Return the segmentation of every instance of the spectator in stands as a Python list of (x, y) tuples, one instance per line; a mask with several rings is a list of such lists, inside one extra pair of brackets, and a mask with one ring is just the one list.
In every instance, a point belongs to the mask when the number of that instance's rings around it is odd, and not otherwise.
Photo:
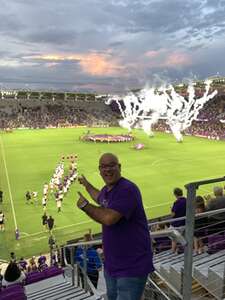
[[(215, 197), (209, 200), (207, 204), (206, 209), (207, 211), (214, 210), (224, 209), (225, 207), (225, 197), (223, 194), (223, 188), (219, 186), (215, 186), (213, 189), (214, 195)], [(209, 217), (209, 221), (211, 225), (211, 228), (210, 233), (213, 233), (223, 231), (225, 230), (225, 212), (220, 212), (222, 213), (217, 213)]]
[(105, 261), (104, 262), (104, 267), (107, 290), (108, 299), (140, 299), (144, 289), (148, 274), (154, 270), (152, 259), (152, 254), (150, 238), (147, 221), (142, 202), (141, 194), (138, 188), (133, 182), (121, 177), (121, 165), (117, 157), (113, 154), (109, 153), (104, 153), (99, 160), (99, 168), (100, 174), (106, 185), (99, 191), (83, 176), (79, 177), (79, 182), (83, 184), (89, 194), (98, 205), (91, 204), (79, 191), (79, 197), (77, 206), (85, 212), (89, 217), (103, 225), (103, 244)]
[(59, 247), (55, 244), (52, 246), (51, 253), (51, 265), (54, 266), (58, 267), (58, 266), (60, 262), (60, 251)]
[(27, 264), (28, 264), (26, 260), (25, 260), (22, 256), (18, 262), (18, 264), (21, 270), (25, 272), (27, 271)]
[(5, 224), (4, 226), (5, 221), (5, 217), (3, 212), (1, 210), (0, 212), (0, 230), (3, 231), (5, 230)]
[[(186, 199), (187, 198), (183, 197), (183, 193), (182, 189), (178, 188), (173, 189), (173, 193), (176, 198), (171, 210), (172, 218), (180, 218), (185, 216), (186, 214)], [(185, 225), (185, 220), (176, 220), (178, 221), (174, 221), (171, 223), (172, 227), (176, 228), (176, 229)], [(175, 254), (177, 251), (177, 244), (175, 240), (172, 240), (172, 250)]]
[[(171, 248), (171, 240), (166, 236), (167, 237), (163, 236), (165, 237), (157, 237), (153, 239), (153, 245), (154, 253), (158, 253), (169, 249)], [(159, 231), (167, 229), (167, 225), (165, 223), (162, 223), (151, 226), (151, 232), (155, 231)], [(160, 217), (159, 219), (159, 223), (161, 221)]]
[[(75, 260), (77, 261), (79, 265), (84, 271), (85, 272), (87, 272), (87, 275), (93, 284), (96, 289), (97, 289), (98, 280), (99, 276), (99, 272), (102, 268), (102, 264), (99, 256), (95, 248), (92, 246), (85, 248), (81, 246), (78, 246), (76, 250), (75, 256)], [(85, 234), (84, 237), (84, 241), (87, 242), (92, 240), (92, 238), (91, 234)], [(82, 282), (82, 286), (84, 289), (84, 279), (82, 270), (81, 269), (80, 274)], [(84, 270), (84, 257), (86, 257), (86, 270)], [(86, 252), (85, 254), (83, 253)]]
[(10, 252), (10, 261), (12, 262), (16, 262), (16, 256), (14, 252)]
[(2, 270), (0, 268), (0, 290), (1, 292), (2, 284), (3, 277), (1, 273)]
[(51, 249), (56, 243), (56, 241), (53, 235), (51, 234), (49, 237), (48, 243)]
[(211, 202), (213, 203), (215, 201), (216, 197), (222, 197), (223, 195), (223, 188), (219, 186), (215, 186), (214, 188), (213, 186), (213, 192), (212, 194), (208, 194), (204, 196), (204, 197), (207, 202), (207, 206), (210, 206)]
[(3, 284), (1, 285), (6, 287), (13, 284), (18, 283), (22, 283), (25, 279), (26, 276), (25, 275), (23, 271), (21, 271), (16, 262), (12, 262), (12, 260), (7, 267), (3, 277), (2, 283)]
[[(195, 218), (194, 238), (194, 250), (196, 254), (200, 254), (204, 252), (204, 246), (203, 239), (206, 234), (205, 227), (206, 226), (208, 225), (208, 217), (202, 217), (200, 216)], [(204, 198), (201, 196), (196, 196), (195, 203), (195, 213), (197, 214), (204, 213), (205, 211), (205, 205)]]
[(47, 262), (46, 264), (47, 259), (45, 255), (42, 255), (40, 252), (40, 257), (38, 259), (38, 270), (41, 271), (42, 271), (48, 267)]
[(34, 256), (29, 260), (28, 271), (29, 272), (39, 271), (38, 270), (38, 268), (36, 262), (36, 257)]

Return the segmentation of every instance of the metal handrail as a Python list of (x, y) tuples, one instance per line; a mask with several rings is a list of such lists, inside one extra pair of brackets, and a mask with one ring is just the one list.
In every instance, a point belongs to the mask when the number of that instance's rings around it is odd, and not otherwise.
[[(164, 237), (166, 236), (176, 240), (178, 242), (185, 246), (184, 264), (183, 279), (183, 299), (187, 300), (191, 299), (192, 267), (193, 237), (194, 227), (194, 223), (195, 217), (211, 216), (220, 213), (225, 212), (225, 208), (213, 210), (198, 214), (195, 214), (194, 209), (195, 207), (194, 202), (196, 195), (196, 191), (199, 186), (211, 183), (225, 181), (225, 176), (220, 178), (190, 183), (184, 186), (187, 190), (187, 204), (186, 215), (185, 217), (168, 219), (161, 221), (157, 222), (149, 223), (149, 228), (153, 225), (162, 224), (176, 221), (181, 220), (186, 220), (185, 229), (185, 239), (179, 231), (174, 228), (156, 231), (151, 233), (152, 238), (160, 237)], [(65, 245), (64, 247), (69, 249), (70, 252), (78, 246), (82, 246), (86, 247), (91, 246), (98, 245), (102, 244), (102, 239), (97, 239), (97, 240), (86, 242), (81, 242)], [(75, 265), (74, 264), (73, 260), (71, 260), (71, 264)], [(74, 267), (73, 270), (74, 273)]]
[[(84, 242), (79, 242), (66, 245), (63, 246), (64, 260), (65, 265), (67, 266), (71, 269), (72, 275), (72, 284), (75, 285), (75, 277), (77, 278), (76, 286), (78, 286), (78, 267), (76, 263), (74, 261), (75, 247), (81, 246), (85, 249), (86, 249), (90, 246), (101, 245), (102, 243), (102, 239), (98, 239), (96, 240)], [(180, 243), (184, 246), (186, 245), (186, 241), (182, 235), (178, 230), (171, 228), (172, 229), (167, 229), (156, 231), (151, 233), (151, 237), (154, 238), (161, 237), (165, 237), (165, 236), (175, 240), (179, 243)], [(92, 283), (88, 277), (86, 271), (85, 272), (86, 265), (83, 266), (85, 267), (81, 268), (80, 268), (83, 273), (84, 279), (84, 289), (87, 293), (89, 287), (90, 288), (93, 294), (99, 299), (100, 299), (105, 296), (103, 294), (98, 292), (98, 290), (94, 287)], [(70, 256), (71, 264), (69, 264), (66, 258), (66, 247), (70, 252)], [(77, 276), (75, 276), (75, 272), (77, 273)]]
[[(155, 225), (163, 224), (167, 223), (171, 223), (177, 221), (186, 220), (187, 217), (185, 216), (181, 217), (168, 219), (161, 221), (150, 223), (152, 222), (148, 223), (148, 225), (149, 227)], [(220, 209), (207, 211), (202, 213), (195, 214), (195, 217), (201, 217), (215, 215), (219, 213), (225, 212), (225, 208), (222, 208)]]
[[(151, 232), (151, 236), (152, 238), (163, 237), (168, 237), (178, 239), (182, 245), (183, 243), (185, 244), (183, 236), (180, 232), (179, 230), (172, 228), (167, 228), (169, 229), (165, 229)], [(96, 240), (84, 242), (80, 242), (64, 245), (64, 248), (68, 248), (68, 249), (77, 247), (78, 246), (88, 246), (101, 245), (102, 243), (102, 239), (96, 239)]]
[[(72, 285), (75, 285), (75, 278), (77, 279), (76, 282), (76, 286), (80, 285), (79, 284), (78, 265), (74, 262), (75, 248), (75, 247), (79, 246), (83, 246), (85, 250), (87, 250), (88, 246), (93, 245), (101, 244), (103, 240), (95, 240), (97, 241), (81, 242), (75, 243), (63, 246), (64, 261), (65, 265), (71, 269), (72, 279)], [(104, 295), (103, 294), (98, 292), (98, 291), (94, 286), (90, 279), (88, 278), (86, 270), (87, 269), (86, 260), (84, 257), (84, 266), (83, 268), (79, 266), (79, 268), (83, 274), (84, 278), (84, 288), (85, 292), (88, 292), (88, 290), (92, 290), (91, 291), (96, 298), (97, 299), (103, 299)], [(66, 252), (66, 248), (68, 248), (70, 252), (70, 257), (71, 263), (69, 264), (67, 260), (65, 250)], [(77, 276), (74, 276), (76, 272)], [(85, 255), (86, 255), (86, 251), (85, 251)]]
[(189, 300), (191, 299), (192, 291), (192, 275), (193, 253), (193, 240), (194, 226), (195, 206), (196, 190), (200, 187), (198, 186), (214, 183), (225, 181), (225, 176), (221, 177), (207, 180), (198, 181), (189, 183), (184, 186), (187, 190), (186, 216), (185, 233), (185, 238), (187, 242), (187, 244), (184, 249), (184, 262), (183, 283), (183, 300)]

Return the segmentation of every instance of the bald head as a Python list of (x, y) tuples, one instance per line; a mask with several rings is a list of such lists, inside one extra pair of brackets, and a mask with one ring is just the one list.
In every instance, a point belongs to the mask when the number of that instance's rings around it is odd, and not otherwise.
[(100, 165), (101, 161), (108, 160), (115, 161), (113, 162), (119, 163), (119, 161), (117, 157), (117, 156), (112, 153), (105, 153), (100, 157), (99, 162)]
[(223, 195), (223, 188), (219, 186), (215, 186), (214, 188), (213, 186), (213, 191), (215, 196), (218, 197), (224, 196)]
[(121, 166), (117, 157), (117, 156), (111, 153), (105, 153), (100, 157), (99, 164), (99, 170), (102, 177), (108, 188), (112, 188), (120, 178), (121, 176)]

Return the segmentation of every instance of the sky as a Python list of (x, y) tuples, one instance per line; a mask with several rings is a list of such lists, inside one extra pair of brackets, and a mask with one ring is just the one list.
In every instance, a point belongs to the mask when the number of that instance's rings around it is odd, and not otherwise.
[(63, 0), (0, 0), (0, 89), (20, 89), (47, 90), (110, 93), (148, 86), (152, 86), (167, 82), (178, 83), (189, 80), (202, 79), (217, 75), (225, 76), (225, 0)]

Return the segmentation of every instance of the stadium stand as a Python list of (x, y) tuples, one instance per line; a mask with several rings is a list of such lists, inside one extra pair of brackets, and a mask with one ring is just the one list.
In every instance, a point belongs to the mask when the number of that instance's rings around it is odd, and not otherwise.
[[(145, 290), (144, 299), (182, 299), (186, 300), (193, 299), (216, 299), (221, 300), (225, 298), (225, 230), (216, 232), (212, 230), (216, 223), (203, 224), (203, 227), (194, 228), (194, 210), (193, 201), (197, 187), (202, 184), (206, 184), (210, 181), (193, 184), (191, 192), (188, 188), (187, 200), (189, 204), (187, 208), (185, 233), (184, 237), (180, 231), (168, 227), (173, 220), (166, 216), (149, 224), (154, 242), (154, 262), (156, 270), (154, 274), (149, 277)], [(107, 126), (117, 124), (118, 112), (114, 111), (101, 100), (93, 95), (86, 95), (70, 93), (48, 93), (19, 91), (18, 93), (0, 93), (0, 128), (4, 129), (11, 128), (35, 128), (80, 126), (89, 124), (93, 126)], [(25, 285), (14, 285), (1, 290), (0, 299), (80, 299), (100, 299), (105, 297), (105, 290), (104, 283), (96, 289), (87, 276), (85, 268), (82, 270), (84, 278), (84, 288), (80, 283), (80, 275), (74, 257), (76, 246), (101, 245), (101, 239), (90, 242), (79, 242), (62, 246), (62, 256), (65, 260), (61, 260), (62, 268), (52, 266), (41, 272), (28, 273), (26, 278)], [(218, 97), (206, 104), (197, 119), (185, 133), (215, 139), (225, 139), (224, 121), (225, 117), (225, 98), (222, 90)], [(204, 252), (200, 254), (192, 254), (193, 234), (197, 230), (204, 230), (205, 234), (201, 237), (204, 243)], [(165, 120), (160, 120), (155, 126), (155, 130), (168, 131)], [(171, 239), (176, 239), (179, 249), (178, 254), (172, 253), (171, 248)], [(217, 214), (218, 210), (198, 214), (196, 218), (210, 217)], [(220, 178), (209, 182), (223, 182), (225, 178)], [(224, 212), (225, 208), (221, 208), (218, 213)]]
[[(118, 121), (120, 114), (117, 104), (113, 102), (110, 106), (104, 104), (107, 97), (103, 96), (96, 97), (94, 94), (86, 94), (66, 93), (27, 91), (4, 91), (2, 90), (0, 94), (0, 128), (4, 129), (11, 128), (35, 128), (58, 127), (87, 126), (118, 126)], [(225, 94), (224, 81), (215, 81), (212, 83), (212, 88), (217, 88), (218, 94), (215, 98), (205, 104), (198, 116), (198, 119), (193, 122), (191, 127), (186, 130), (184, 134), (193, 135), (214, 139), (225, 139)], [(159, 120), (153, 127), (154, 130), (170, 132), (166, 120)], [(178, 92), (185, 96), (185, 91), (181, 88), (177, 88)], [(202, 94), (201, 84), (196, 89), (197, 93)]]

